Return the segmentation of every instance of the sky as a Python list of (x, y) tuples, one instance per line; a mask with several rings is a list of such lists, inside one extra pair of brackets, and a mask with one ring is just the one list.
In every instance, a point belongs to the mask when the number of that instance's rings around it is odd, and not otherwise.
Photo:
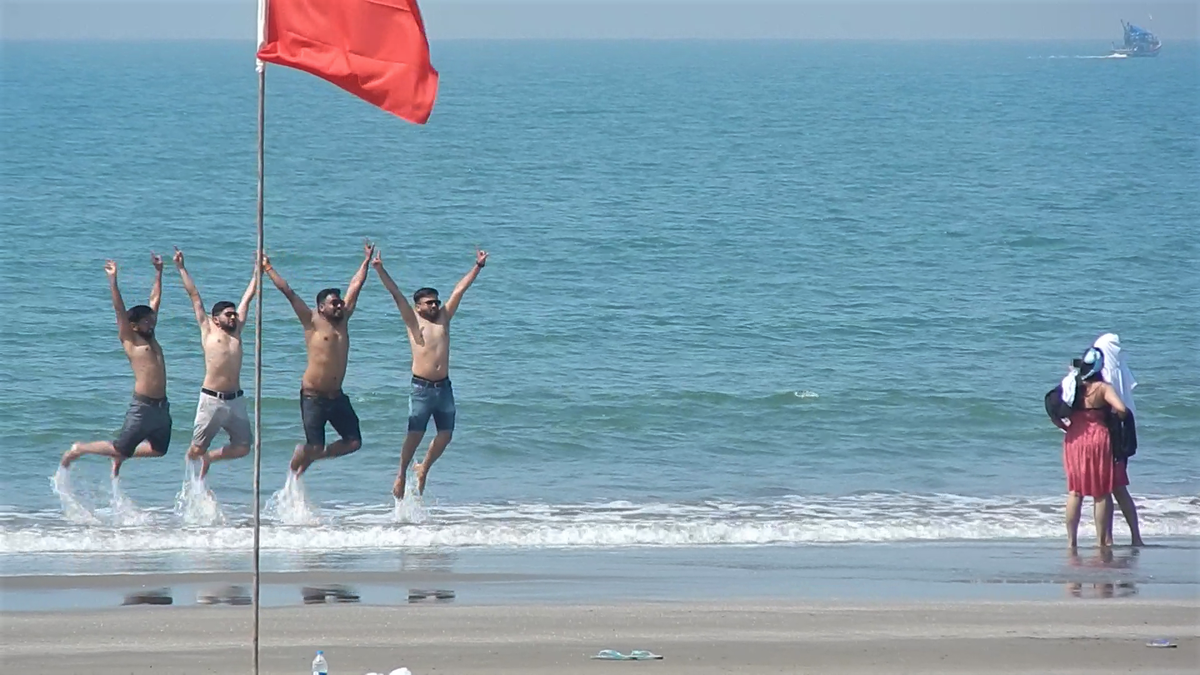
[[(430, 40), (482, 38), (503, 39), (685, 38), (784, 39), (934, 39), (1089, 40), (1120, 41), (1122, 18), (1150, 28), (1165, 41), (1200, 38), (1200, 11), (1196, 2), (1134, 0), (672, 0), (425, 0), (420, 2)], [(5, 40), (86, 39), (160, 40), (167, 39), (254, 39), (256, 0), (0, 0), (0, 38)]]

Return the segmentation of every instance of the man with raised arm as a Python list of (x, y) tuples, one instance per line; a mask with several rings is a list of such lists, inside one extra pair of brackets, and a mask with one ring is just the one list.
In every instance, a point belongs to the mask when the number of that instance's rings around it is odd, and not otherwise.
[(148, 305), (139, 305), (126, 309), (117, 281), (117, 264), (111, 259), (105, 263), (118, 329), (118, 336), (135, 375), (134, 392), (121, 429), (115, 441), (98, 441), (73, 444), (60, 460), (64, 469), (84, 454), (100, 455), (112, 458), (112, 476), (117, 478), (122, 462), (133, 457), (161, 457), (168, 451), (172, 425), (166, 393), (166, 371), (163, 351), (154, 334), (161, 300), (163, 262), (159, 255), (151, 253), (155, 274)]
[[(196, 411), (192, 441), (187, 456), (191, 460), (202, 460), (200, 477), (206, 476), (211, 462), (245, 457), (251, 450), (252, 431), (240, 378), (243, 356), (242, 332), (248, 316), (249, 306), (255, 292), (255, 274), (252, 278), (238, 305), (223, 300), (214, 304), (210, 312), (206, 312), (198, 290), (185, 265), (183, 252), (176, 247), (174, 259), (186, 291), (191, 301), (199, 327), (205, 361), (205, 374)], [(220, 429), (225, 430), (229, 438), (227, 446), (214, 450), (208, 449)]]
[(486, 263), (488, 253), (477, 249), (475, 265), (456, 285), (444, 306), (440, 302), (437, 291), (432, 288), (421, 288), (412, 295), (415, 311), (384, 268), (380, 255), (376, 255), (373, 264), (382, 282), (394, 299), (406, 326), (412, 354), (412, 379), (409, 400), (408, 430), (402, 448), (399, 469), (392, 494), (398, 499), (404, 499), (407, 468), (427, 429), (429, 418), (433, 418), (437, 432), (428, 449), (424, 460), (413, 468), (418, 490), (423, 494), (429, 470), (450, 442), (455, 424), (456, 408), (449, 375), (450, 337), (450, 323), (467, 289), (471, 286)]
[[(350, 282), (344, 300), (339, 288), (326, 288), (316, 295), (316, 310), (310, 309), (275, 270), (266, 256), (262, 259), (263, 270), (289, 301), (303, 327), (307, 353), (307, 365), (301, 381), (300, 402), (305, 442), (297, 447), (290, 464), (291, 472), (300, 477), (315, 460), (337, 457), (353, 453), (361, 447), (361, 436), (358, 417), (342, 388), (347, 366), (349, 347), (348, 322), (355, 309), (375, 247), (368, 240), (364, 245), (364, 260)], [(340, 440), (326, 446), (325, 427), (328, 422), (340, 436)]]

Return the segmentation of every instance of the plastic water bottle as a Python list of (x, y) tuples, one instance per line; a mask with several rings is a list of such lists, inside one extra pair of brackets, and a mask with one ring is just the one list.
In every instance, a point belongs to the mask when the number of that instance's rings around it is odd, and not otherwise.
[(328, 675), (329, 670), (327, 662), (322, 651), (318, 650), (316, 656), (312, 663), (312, 675)]

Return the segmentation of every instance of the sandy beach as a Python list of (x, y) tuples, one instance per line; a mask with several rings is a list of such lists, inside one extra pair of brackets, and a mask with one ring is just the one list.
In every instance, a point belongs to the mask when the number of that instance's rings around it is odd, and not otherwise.
[[(606, 672), (651, 669), (659, 673), (929, 673), (1186, 673), (1200, 663), (1200, 603), (1193, 601), (1092, 601), (865, 604), (802, 603), (658, 603), (654, 604), (494, 607), (443, 605), (370, 606), (332, 605), (265, 609), (262, 621), (262, 673), (285, 675), (305, 673), (314, 652), (323, 648), (336, 675), (383, 672), (405, 665), (414, 673), (523, 673)], [(251, 672), (249, 607), (142, 607), (96, 611), (3, 613), (3, 661), (8, 671), (45, 674), (212, 673)], [(588, 656), (606, 648), (624, 651), (646, 649), (665, 656), (660, 662), (618, 663), (589, 660)], [(1147, 641), (1168, 637), (1177, 648), (1149, 648)]]

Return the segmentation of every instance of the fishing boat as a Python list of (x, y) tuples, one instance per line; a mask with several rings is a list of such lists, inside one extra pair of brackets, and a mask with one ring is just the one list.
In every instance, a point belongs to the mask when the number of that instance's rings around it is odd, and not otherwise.
[(1122, 25), (1124, 29), (1124, 45), (1119, 47), (1114, 44), (1112, 56), (1125, 57), (1154, 57), (1158, 55), (1162, 45), (1158, 37), (1152, 33), (1140, 27), (1122, 20)]

